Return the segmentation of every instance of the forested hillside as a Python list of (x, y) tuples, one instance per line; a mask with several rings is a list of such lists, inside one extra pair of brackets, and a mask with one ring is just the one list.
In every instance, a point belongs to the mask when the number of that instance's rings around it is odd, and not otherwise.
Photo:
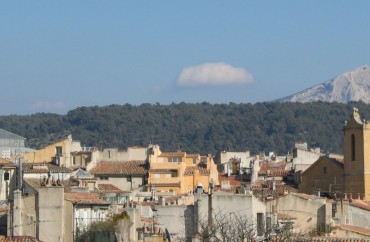
[(336, 103), (277, 103), (238, 104), (211, 104), (207, 103), (189, 104), (184, 103), (167, 105), (154, 104), (130, 105), (114, 105), (102, 107), (83, 107), (72, 110), (66, 115), (47, 114), (43, 113), (23, 116), (0, 116), (0, 128), (27, 138), (26, 145), (32, 148), (40, 148), (52, 142), (65, 138), (68, 134), (72, 134), (73, 139), (81, 141), (82, 145), (103, 148), (111, 147), (122, 148), (136, 145), (159, 144), (164, 151), (174, 151), (179, 149), (189, 152), (198, 152), (202, 154), (215, 153), (222, 150), (242, 151), (249, 150), (254, 154), (261, 152), (275, 151), (279, 154), (286, 154), (296, 141), (306, 141), (312, 147), (321, 147), (324, 152), (331, 152), (342, 153), (342, 128), (345, 120), (349, 118), (353, 107), (358, 107), (363, 118), (370, 117), (370, 106), (363, 103), (340, 104)]

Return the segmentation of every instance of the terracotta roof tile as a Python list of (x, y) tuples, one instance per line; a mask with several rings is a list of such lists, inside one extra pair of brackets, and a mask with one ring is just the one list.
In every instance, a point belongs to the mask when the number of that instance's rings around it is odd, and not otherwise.
[(219, 174), (219, 181), (220, 185), (223, 181), (228, 181), (231, 187), (232, 186), (240, 186), (241, 183), (240, 180), (238, 180), (236, 176), (227, 176), (227, 174)]
[(148, 171), (148, 169), (146, 161), (133, 161), (121, 162), (105, 161), (103, 162), (99, 162), (90, 172), (91, 174), (98, 175), (110, 175), (114, 174), (129, 175), (146, 175)]
[(298, 191), (297, 189), (287, 185), (276, 185), (274, 191), (272, 187), (250, 186), (253, 193), (256, 197), (267, 196), (274, 196), (272, 197), (280, 196), (285, 194), (285, 192), (292, 192), (297, 193)]
[(3, 236), (0, 236), (0, 242), (42, 242), (42, 241), (37, 239), (30, 236), (13, 236), (12, 238)]
[(24, 163), (22, 164), (22, 168), (24, 173), (44, 173), (49, 171), (53, 173), (70, 173), (71, 171), (71, 170), (65, 167), (58, 166), (53, 164), (49, 162), (44, 162), (46, 163)]
[(356, 207), (364, 209), (370, 211), (370, 206), (366, 201), (355, 199), (353, 199), (351, 205), (356, 206)]
[(172, 157), (179, 156), (184, 157), (186, 153), (184, 152), (164, 152), (166, 153), (162, 153), (158, 156), (161, 157)]
[[(41, 186), (41, 179), (26, 179), (28, 178), (24, 179), (24, 182), (30, 186), (31, 187), (38, 191)], [(64, 189), (64, 192), (70, 192), (71, 190), (72, 182), (69, 180), (63, 180), (61, 181)]]
[(286, 176), (289, 172), (290, 171), (286, 170), (286, 163), (284, 162), (261, 162), (260, 165), (260, 170), (258, 171), (258, 175), (266, 175), (270, 177), (273, 176)]
[(205, 168), (201, 166), (189, 166), (185, 168), (184, 174), (185, 176), (189, 176), (194, 175), (195, 170), (198, 170), (200, 175), (208, 175), (210, 174), (210, 170)]
[(10, 165), (14, 166), (14, 165), (10, 160), (2, 158), (1, 156), (0, 158), (0, 164), (1, 166), (6, 165)]
[(115, 186), (111, 184), (98, 184), (98, 191), (101, 192), (114, 193), (118, 193), (123, 192), (122, 190)]
[(355, 226), (349, 225), (342, 225), (338, 228), (344, 229), (342, 230), (347, 230), (356, 232), (366, 235), (370, 236), (370, 230), (366, 228), (362, 227)]
[(64, 199), (73, 202), (71, 203), (84, 204), (94, 204), (105, 205), (109, 205), (110, 203), (102, 199), (100, 199), (98, 194), (90, 193), (65, 193), (64, 195)]
[(180, 182), (178, 183), (151, 183), (151, 186), (160, 187), (180, 187)]

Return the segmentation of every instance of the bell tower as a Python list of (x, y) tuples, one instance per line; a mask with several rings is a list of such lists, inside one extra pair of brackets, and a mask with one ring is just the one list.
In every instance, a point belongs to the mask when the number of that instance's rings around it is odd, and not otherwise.
[(356, 198), (360, 195), (362, 197), (364, 196), (366, 200), (370, 200), (370, 124), (361, 118), (357, 108), (353, 108), (353, 112), (351, 118), (347, 121), (346, 121), (343, 129), (344, 135), (343, 145), (344, 161), (344, 187), (346, 193), (352, 193), (352, 196)]

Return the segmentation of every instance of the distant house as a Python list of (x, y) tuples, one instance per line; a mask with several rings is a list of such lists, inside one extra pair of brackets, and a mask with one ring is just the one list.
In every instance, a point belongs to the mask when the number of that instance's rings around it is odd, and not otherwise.
[(292, 167), (296, 172), (299, 171), (303, 172), (308, 168), (321, 156), (322, 156), (320, 149), (321, 148), (309, 149), (307, 143), (305, 142), (296, 142), (294, 147), (293, 149), (291, 162)]
[(124, 191), (130, 191), (145, 185), (147, 177), (148, 171), (148, 165), (146, 161), (133, 161), (121, 162), (105, 161), (97, 163), (97, 165), (89, 172), (98, 178), (97, 185), (102, 184), (111, 184), (120, 189)]
[(71, 192), (70, 182), (58, 180), (55, 183), (50, 175), (45, 180), (33, 179), (25, 179), (22, 191), (17, 189), (14, 193), (14, 200), (10, 202), (13, 213), (11, 219), (12, 223), (10, 224), (8, 229), (14, 236), (18, 235), (35, 237), (43, 241), (57, 242), (62, 241), (73, 241), (79, 235), (93, 222), (105, 220), (110, 212), (109, 208), (110, 202), (100, 199), (98, 193), (78, 192)]
[(344, 195), (343, 194), (344, 186), (344, 176), (343, 172), (344, 166), (343, 161), (337, 160), (326, 156), (322, 156), (313, 164), (300, 175), (300, 181), (298, 187), (299, 192), (304, 193), (311, 194), (326, 193), (327, 196), (336, 192), (336, 191), (340, 191), (340, 196)]
[(109, 209), (110, 203), (102, 199), (100, 199), (98, 194), (88, 193), (64, 193), (65, 225), (65, 241), (73, 241), (85, 231), (91, 223), (95, 222), (104, 221), (107, 219), (110, 212)]
[(78, 169), (70, 173), (70, 179), (78, 184), (78, 187), (87, 189), (87, 190), (92, 192), (95, 191), (97, 178), (93, 175), (86, 171), (80, 168), (78, 168)]
[(15, 165), (11, 162), (10, 161), (3, 158), (0, 158), (0, 200), (5, 200), (12, 196), (12, 191), (16, 189), (17, 184), (16, 165)]
[(128, 203), (130, 201), (130, 197), (131, 193), (128, 191), (124, 191), (112, 184), (109, 184), (99, 183), (96, 190), (104, 200), (106, 200), (113, 204), (119, 204), (123, 205)]
[(189, 154), (180, 151), (176, 152), (161, 152), (158, 146), (149, 157), (150, 165), (148, 185), (150, 190), (154, 190), (158, 192), (165, 192), (173, 194), (178, 194), (193, 193), (199, 186), (204, 190), (208, 190), (209, 184), (211, 181), (215, 185), (219, 185), (218, 178), (218, 173), (216, 164), (211, 156), (202, 156), (199, 154)]
[(20, 153), (33, 151), (33, 149), (27, 148), (25, 146), (25, 138), (7, 131), (0, 129), (0, 157), (8, 159), (15, 155)]
[(70, 178), (71, 170), (65, 167), (58, 166), (50, 162), (45, 162), (43, 163), (22, 163), (22, 167), (23, 179), (37, 179), (42, 180), (43, 178), (47, 178), (51, 174), (51, 178), (55, 181), (60, 180), (69, 180)]
[(227, 173), (229, 175), (235, 175), (240, 174), (243, 168), (249, 168), (251, 163), (253, 159), (250, 154), (250, 151), (241, 152), (221, 151), (216, 154), (215, 161), (218, 167), (218, 171), (223, 173)]
[(43, 148), (39, 150), (24, 153), (23, 157), (25, 162), (30, 163), (38, 163), (49, 162), (53, 163), (58, 166), (62, 166), (70, 168), (87, 167), (91, 163), (95, 163), (97, 156), (97, 150), (93, 147), (82, 147), (79, 141), (73, 140), (70, 134), (66, 139), (56, 142)]

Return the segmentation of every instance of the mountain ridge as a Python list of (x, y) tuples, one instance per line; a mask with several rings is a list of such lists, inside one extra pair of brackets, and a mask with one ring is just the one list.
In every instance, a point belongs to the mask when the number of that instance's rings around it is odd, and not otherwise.
[(324, 82), (311, 87), (299, 92), (277, 100), (277, 101), (282, 102), (301, 102), (301, 103), (322, 101), (325, 102), (332, 102), (347, 103), (353, 101), (361, 101), (368, 104), (370, 103), (370, 67), (367, 65), (363, 65), (353, 70), (343, 73), (335, 77)]

